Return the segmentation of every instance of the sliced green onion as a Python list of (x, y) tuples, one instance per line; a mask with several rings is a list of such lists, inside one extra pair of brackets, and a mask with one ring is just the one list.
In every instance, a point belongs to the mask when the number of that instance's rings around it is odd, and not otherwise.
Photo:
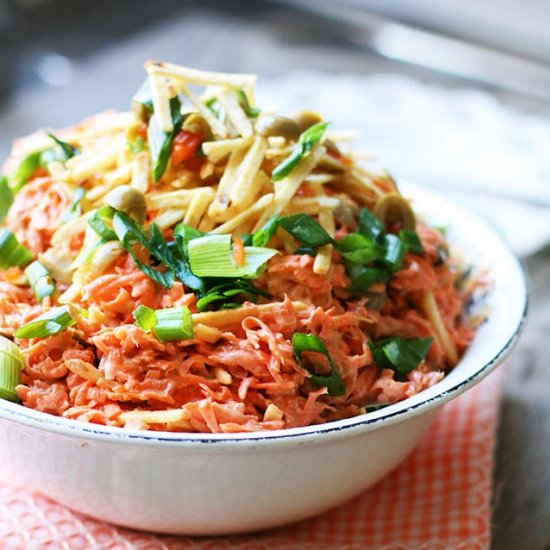
[(380, 260), (391, 272), (395, 273), (401, 268), (404, 257), (407, 251), (405, 246), (399, 237), (392, 234), (387, 234), (384, 239), (385, 247), (384, 255)]
[(204, 294), (205, 285), (203, 280), (192, 273), (188, 260), (184, 259), (177, 259), (174, 271), (176, 278), (180, 280), (187, 288), (199, 295)]
[[(51, 133), (50, 132), (46, 132), (49, 137), (61, 148), (63, 155), (57, 155), (56, 160), (67, 160), (79, 154), (79, 150), (75, 147), (61, 140)], [(64, 156), (64, 159), (59, 157)]]
[(78, 150), (69, 144), (60, 140), (51, 133), (47, 132), (48, 136), (55, 142), (56, 146), (42, 151), (37, 151), (29, 154), (20, 163), (13, 176), (13, 189), (14, 193), (18, 192), (32, 176), (38, 168), (45, 168), (48, 163), (55, 161), (64, 162), (70, 158), (78, 154)]
[(241, 235), (241, 237), (240, 237), (243, 242), (243, 245), (246, 246), (252, 246), (253, 244), (253, 234), (248, 233)]
[(336, 247), (346, 262), (346, 270), (352, 281), (348, 291), (355, 294), (367, 295), (371, 286), (379, 282), (387, 282), (393, 274), (401, 269), (405, 254), (409, 251), (417, 253), (423, 252), (423, 248), (417, 234), (413, 231), (401, 230), (398, 236), (391, 234), (386, 234), (384, 224), (368, 208), (362, 208), (359, 217), (359, 233), (353, 233), (345, 237), (336, 243)]
[(343, 258), (349, 262), (360, 264), (367, 264), (384, 256), (384, 249), (371, 238), (365, 236), (359, 233), (351, 233), (337, 242), (337, 248)]
[(82, 215), (82, 201), (85, 196), (86, 192), (85, 188), (78, 187), (74, 192), (72, 197), (71, 202), (69, 209), (63, 216), (60, 221), (64, 224), (78, 218)]
[(5, 220), (13, 202), (14, 198), (14, 194), (9, 185), (8, 178), (5, 176), (0, 176), (0, 225)]
[(277, 215), (273, 215), (268, 221), (265, 225), (260, 228), (257, 232), (252, 235), (252, 245), (258, 247), (265, 247), (273, 237), (277, 231), (279, 224), (279, 219)]
[(317, 256), (317, 249), (313, 247), (303, 246), (301, 246), (295, 250), (293, 254), (300, 255), (309, 255), (313, 257)]
[(256, 304), (259, 296), (263, 296), (269, 299), (273, 297), (266, 292), (254, 286), (250, 281), (242, 279), (238, 279), (229, 283), (217, 285), (208, 290), (205, 296), (197, 300), (196, 306), (199, 311), (204, 311), (218, 309), (225, 309), (241, 307), (242, 303), (234, 300), (240, 298)]
[(313, 352), (320, 353), (326, 357), (331, 367), (331, 374), (326, 376), (317, 375), (312, 372), (311, 380), (316, 387), (326, 387), (330, 395), (335, 396), (344, 395), (346, 391), (345, 384), (328, 351), (325, 345), (321, 339), (315, 335), (302, 333), (297, 332), (293, 334), (292, 342), (294, 357), (301, 367), (309, 372), (311, 372), (305, 365), (302, 358), (303, 352)]
[(148, 140), (153, 167), (153, 178), (155, 182), (159, 182), (167, 168), (170, 157), (173, 140), (181, 128), (183, 117), (181, 113), (181, 102), (177, 96), (170, 100), (170, 107), (173, 129), (171, 132), (164, 132), (160, 127), (156, 115), (152, 114), (148, 128)]
[(297, 240), (309, 247), (318, 247), (335, 242), (321, 225), (314, 220), (311, 216), (304, 214), (294, 214), (296, 215), (286, 216), (279, 219), (279, 224), (290, 234)]
[[(134, 220), (122, 212), (114, 210), (113, 225), (116, 238), (120, 241), (121, 245), (130, 253), (137, 267), (151, 279), (166, 288), (171, 288), (175, 280), (174, 269), (175, 260), (165, 240), (155, 224), (152, 224), (151, 231), (154, 240), (153, 244), (149, 241), (142, 227)], [(167, 268), (166, 272), (160, 271), (140, 261), (137, 256), (134, 249), (135, 243), (143, 246), (153, 257)]]
[(273, 181), (279, 181), (288, 176), (301, 160), (307, 156), (314, 146), (321, 141), (328, 124), (327, 122), (320, 122), (312, 126), (302, 133), (291, 155), (287, 158), (273, 170), (272, 175)]
[(399, 232), (398, 236), (401, 241), (404, 245), (408, 251), (418, 254), (424, 253), (424, 248), (417, 233), (412, 231), (402, 229)]
[(12, 267), (23, 267), (32, 261), (33, 257), (33, 253), (23, 245), (21, 245), (13, 233), (5, 228), (0, 230), (0, 269), (5, 270)]
[(143, 305), (139, 305), (133, 312), (133, 316), (136, 325), (146, 331), (149, 331), (153, 329), (157, 323), (157, 316), (155, 310), (149, 307)]
[(88, 221), (88, 223), (97, 234), (105, 241), (117, 240), (117, 236), (111, 225), (116, 210), (107, 205), (100, 208), (92, 215)]
[(369, 347), (371, 351), (375, 362), (379, 368), (384, 368), (393, 370), (402, 375), (406, 375), (418, 367), (427, 354), (433, 341), (433, 338), (424, 338), (404, 339), (400, 337), (392, 337), (378, 342), (370, 342)]
[(375, 284), (381, 282), (387, 282), (391, 276), (386, 269), (373, 268), (362, 266), (357, 266), (357, 269), (354, 269), (349, 273), (352, 279), (352, 283), (348, 289), (348, 292), (355, 294), (359, 294), (363, 295), (369, 292), (370, 288)]
[(32, 288), (37, 300), (41, 301), (45, 298), (54, 294), (56, 289), (56, 285), (52, 279), (50, 273), (39, 261), (35, 261), (28, 266), (25, 270), (26, 275)]
[(269, 260), (275, 255), (279, 253), (277, 250), (260, 247), (244, 247), (245, 255), (244, 264), (240, 266), (235, 263), (232, 256), (230, 235), (210, 235), (189, 241), (188, 245), (189, 259), (191, 270), (196, 276), (201, 277), (235, 278), (239, 277), (248, 278), (256, 278), (260, 276)]
[[(97, 211), (88, 222), (102, 240), (86, 253), (86, 259), (90, 256), (100, 244), (110, 240), (119, 240), (121, 244), (132, 257), (136, 266), (152, 280), (166, 288), (171, 288), (176, 278), (183, 282), (185, 286), (200, 293), (204, 290), (204, 282), (191, 272), (186, 256), (186, 248), (188, 240), (202, 233), (182, 225), (176, 227), (175, 236), (178, 246), (168, 244), (158, 226), (151, 224), (149, 237), (140, 224), (125, 214), (109, 206), (104, 206)], [(166, 270), (162, 271), (140, 261), (135, 252), (134, 247), (136, 243), (145, 248), (156, 261), (164, 266)]]
[(153, 330), (157, 338), (162, 341), (185, 340), (194, 338), (194, 328), (192, 315), (190, 311), (186, 306), (156, 310), (157, 323)]
[(378, 218), (367, 208), (363, 208), (359, 215), (359, 229), (360, 233), (376, 241), (383, 235), (385, 231), (385, 227), (382, 221)]
[(257, 118), (261, 114), (261, 110), (256, 108), (251, 107), (248, 97), (243, 90), (237, 90), (234, 92), (240, 104), (243, 109), (248, 117), (253, 118)]
[(16, 193), (24, 186), (29, 179), (36, 171), (36, 170), (42, 166), (42, 152), (35, 152), (30, 154), (22, 160), (15, 172), (13, 179), (13, 192)]
[(188, 245), (189, 241), (202, 237), (205, 235), (202, 231), (183, 224), (178, 224), (174, 230), (174, 237), (178, 243), (183, 253), (186, 258), (188, 257)]
[(226, 117), (225, 109), (221, 106), (218, 97), (212, 97), (206, 101), (205, 105), (209, 110), (213, 112), (216, 117), (221, 121), (224, 121)]
[[(198, 300), (196, 304), (197, 309), (201, 312), (207, 311), (208, 310), (215, 305), (218, 305), (219, 302), (226, 302), (230, 304), (235, 303), (230, 301), (228, 296), (225, 296), (223, 292), (210, 292)], [(218, 309), (225, 309), (223, 306)]]
[(55, 335), (72, 326), (77, 322), (70, 315), (68, 306), (55, 307), (38, 317), (29, 323), (19, 328), (14, 334), (16, 338), (24, 339), (39, 338), (44, 338)]
[(15, 387), (20, 383), (20, 378), (23, 367), (23, 359), (19, 347), (10, 340), (0, 335), (0, 398), (15, 402), (20, 401)]
[(40, 168), (44, 168), (50, 162), (59, 161), (64, 162), (74, 156), (78, 153), (78, 149), (59, 139), (49, 132), (46, 132), (51, 139), (56, 142), (56, 146), (42, 151), (36, 151), (26, 156), (19, 165), (13, 176), (13, 192), (17, 193), (35, 172)]
[[(150, 225), (149, 236), (149, 243), (145, 245), (147, 249), (151, 249), (151, 253), (158, 257), (160, 261), (165, 261), (167, 265), (171, 264), (173, 261), (172, 252), (162, 232), (157, 224), (153, 223)], [(124, 223), (125, 230), (135, 231), (142, 228), (136, 221), (121, 212), (117, 212), (116, 217), (117, 218)], [(131, 225), (126, 223), (126, 219), (129, 219), (132, 223)], [(145, 234), (143, 231), (143, 235), (145, 238)], [(120, 233), (116, 235), (120, 237)]]
[(194, 328), (192, 315), (189, 309), (185, 306), (154, 310), (141, 304), (133, 313), (136, 325), (147, 331), (152, 330), (157, 338), (161, 341), (171, 341), (192, 339), (194, 336)]

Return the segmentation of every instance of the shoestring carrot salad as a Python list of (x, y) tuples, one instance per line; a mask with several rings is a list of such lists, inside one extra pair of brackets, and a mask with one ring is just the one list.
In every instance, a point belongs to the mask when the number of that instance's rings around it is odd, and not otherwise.
[(16, 141), (0, 182), (0, 397), (46, 413), (80, 421), (132, 429), (212, 433), (250, 432), (307, 426), (360, 415), (408, 398), (437, 383), (459, 360), (474, 334), (465, 312), (476, 283), (449, 251), (443, 232), (424, 224), (388, 173), (374, 173), (360, 166), (344, 140), (319, 113), (304, 111), (288, 119), (254, 106), (255, 75), (206, 72), (160, 62), (147, 62), (147, 79), (133, 99), (131, 113), (99, 113), (64, 131), (40, 131)]

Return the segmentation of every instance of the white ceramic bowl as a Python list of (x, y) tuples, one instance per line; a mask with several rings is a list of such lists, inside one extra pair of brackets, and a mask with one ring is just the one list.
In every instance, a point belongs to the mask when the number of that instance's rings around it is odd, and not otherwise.
[(23, 474), (31, 487), (70, 508), (98, 519), (142, 530), (189, 535), (216, 535), (271, 528), (318, 514), (355, 496), (379, 480), (398, 464), (418, 442), (444, 403), (455, 398), (482, 379), (502, 361), (515, 343), (525, 316), (527, 300), (526, 279), (520, 264), (493, 229), (477, 217), (440, 197), (419, 187), (403, 186), (405, 195), (414, 198), (416, 209), (448, 221), (449, 239), (477, 268), (487, 268), (494, 283), (489, 299), (492, 312), (458, 366), (437, 385), (405, 401), (366, 415), (318, 426), (269, 433), (227, 435), (148, 433), (92, 425), (50, 416), (15, 404), (0, 401), (0, 456), (2, 467), (10, 469), (14, 475)]

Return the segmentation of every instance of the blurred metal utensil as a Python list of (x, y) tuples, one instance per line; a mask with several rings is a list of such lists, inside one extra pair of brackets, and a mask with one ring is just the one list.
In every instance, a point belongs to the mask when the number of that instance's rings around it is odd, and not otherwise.
[(292, 0), (279, 0), (282, 4), (290, 5), (294, 8), (340, 24), (331, 29), (338, 37), (373, 51), (386, 58), (419, 66), (443, 73), (550, 102), (550, 67), (542, 63), (520, 56), (508, 53), (483, 45), (439, 34), (435, 32), (406, 25), (369, 12), (362, 8), (344, 1)]

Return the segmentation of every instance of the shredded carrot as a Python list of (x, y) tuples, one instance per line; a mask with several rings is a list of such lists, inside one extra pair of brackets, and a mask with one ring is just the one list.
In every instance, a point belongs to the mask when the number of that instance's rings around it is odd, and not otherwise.
[[(141, 151), (136, 159), (126, 145), (133, 135), (147, 142), (151, 113), (139, 120), (124, 114), (102, 113), (58, 134), (80, 150), (77, 156), (37, 170), (16, 194), (3, 225), (50, 271), (57, 290), (40, 302), (20, 266), (0, 271), (0, 334), (10, 337), (21, 347), (25, 363), (17, 391), (24, 407), (80, 421), (134, 429), (226, 433), (272, 430), (319, 424), (364, 413), (367, 406), (401, 401), (437, 383), (464, 353), (474, 334), (464, 316), (473, 286), (464, 284), (459, 263), (449, 252), (443, 235), (418, 219), (415, 230), (424, 251), (407, 252), (398, 268), (357, 294), (351, 291), (353, 266), (338, 249), (338, 241), (360, 231), (360, 211), (388, 192), (396, 192), (396, 184), (387, 174), (371, 174), (356, 167), (352, 157), (320, 138), (284, 177), (273, 182), (272, 171), (296, 154), (294, 138), (268, 138), (255, 132), (254, 114), (244, 100), (252, 83), (248, 75), (220, 75), (192, 72), (193, 82), (183, 82), (187, 69), (158, 64), (153, 68), (167, 72), (166, 79), (179, 79), (173, 89), (188, 90), (187, 84), (212, 81), (213, 90), (197, 104), (191, 91), (187, 101), (197, 110), (190, 114), (209, 131), (192, 133), (185, 129), (186, 113), (180, 126), (162, 135), (176, 136), (170, 148), (162, 146), (163, 162)], [(254, 232), (276, 215), (296, 214), (297, 205), (307, 203), (314, 223), (321, 208), (333, 221), (335, 246), (324, 273), (314, 271), (319, 247), (306, 247), (281, 227), (269, 235), (270, 261), (235, 282), (230, 276), (196, 282), (183, 258), (175, 269), (173, 260), (184, 246), (182, 235), (201, 235), (231, 223), (232, 258), (239, 269), (247, 266), (242, 235)], [(319, 387), (297, 360), (292, 342), (295, 333), (315, 334), (323, 343), (345, 387), (344, 395), (332, 395), (329, 387)], [(408, 375), (378, 366), (368, 344), (391, 337), (434, 339), (426, 356)], [(166, 342), (135, 324), (134, 313), (140, 305), (156, 310), (188, 307), (193, 321), (193, 337)], [(75, 326), (42, 339), (14, 339), (16, 330), (53, 307), (66, 304), (78, 313)], [(111, 220), (99, 216), (98, 209), (108, 203), (111, 191), (123, 185), (133, 199), (114, 206), (131, 217), (146, 237), (118, 240), (121, 228), (111, 232)], [(18, 141), (15, 152), (5, 165), (14, 171), (33, 141), (44, 134)], [(174, 97), (155, 97), (155, 124), (169, 123), (162, 111)], [(97, 235), (98, 217), (105, 221), (101, 238)], [(165, 169), (153, 183), (152, 167)], [(110, 245), (117, 250), (112, 256), (100, 256)], [(202, 300), (210, 290), (217, 293), (214, 301)], [(162, 261), (152, 252), (160, 250), (170, 261)], [(177, 225), (184, 222), (193, 225), (181, 232)]]

